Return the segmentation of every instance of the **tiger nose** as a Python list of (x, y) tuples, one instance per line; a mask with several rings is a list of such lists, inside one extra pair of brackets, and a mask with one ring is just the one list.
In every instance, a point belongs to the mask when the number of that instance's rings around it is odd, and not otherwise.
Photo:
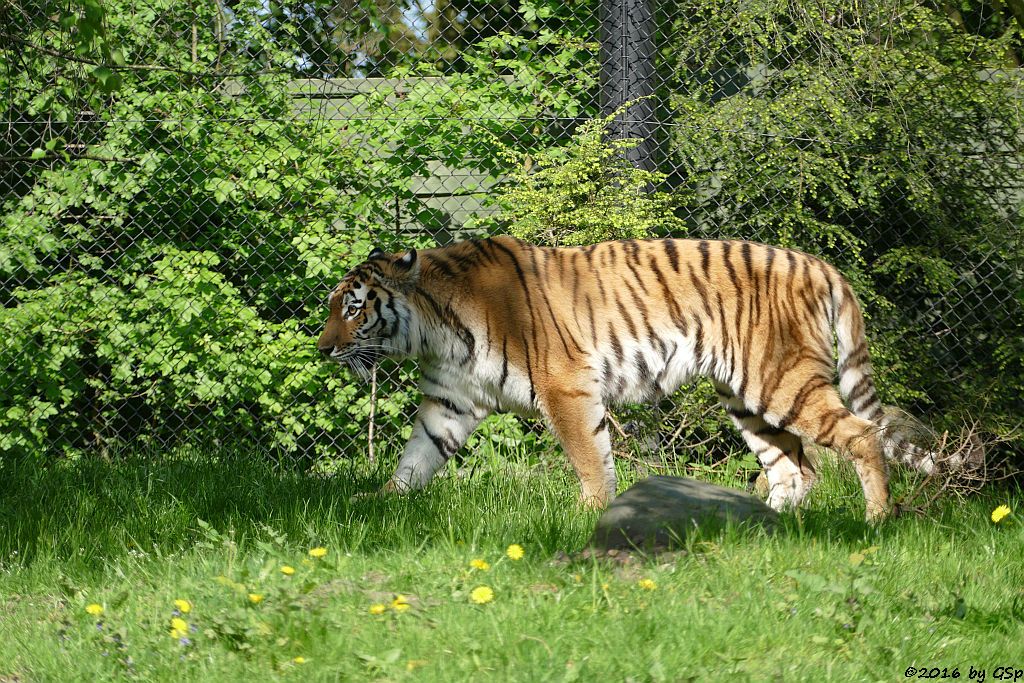
[(321, 345), (318, 345), (318, 349), (321, 354), (325, 356), (330, 356), (334, 350), (334, 344), (325, 346)]

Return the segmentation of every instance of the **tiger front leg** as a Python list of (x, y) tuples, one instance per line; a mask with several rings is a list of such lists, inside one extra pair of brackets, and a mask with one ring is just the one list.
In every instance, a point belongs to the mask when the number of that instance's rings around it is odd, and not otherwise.
[(591, 395), (584, 390), (554, 389), (544, 399), (545, 415), (576, 473), (581, 485), (581, 503), (584, 507), (603, 508), (615, 497), (617, 484), (605, 407), (599, 397)]
[(464, 443), (468, 437), (490, 411), (472, 404), (463, 404), (451, 398), (426, 394), (419, 407), (414, 427), (395, 472), (383, 489), (387, 492), (407, 492), (425, 487), (435, 474)]

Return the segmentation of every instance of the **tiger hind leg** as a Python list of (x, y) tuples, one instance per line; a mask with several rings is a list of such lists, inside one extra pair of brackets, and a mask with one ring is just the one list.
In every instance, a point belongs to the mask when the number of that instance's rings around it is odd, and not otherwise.
[(717, 391), (720, 401), (751, 450), (758, 458), (764, 469), (764, 476), (768, 483), (768, 505), (777, 510), (799, 506), (816, 481), (817, 477), (813, 464), (805, 455), (801, 439), (790, 431), (769, 425), (762, 416), (750, 412), (741, 400), (724, 386), (718, 386)]
[(861, 483), (866, 502), (866, 516), (869, 522), (881, 520), (890, 514), (889, 481), (888, 467), (883, 451), (883, 427), (850, 413), (827, 376), (820, 376), (809, 379), (795, 396), (780, 402), (787, 409), (778, 413), (786, 416), (775, 419), (777, 423), (798, 436), (813, 441), (821, 446), (835, 450), (851, 461)]

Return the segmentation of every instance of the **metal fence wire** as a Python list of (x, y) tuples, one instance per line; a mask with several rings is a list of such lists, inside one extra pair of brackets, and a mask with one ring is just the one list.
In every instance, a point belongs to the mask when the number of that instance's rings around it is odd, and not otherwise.
[[(304, 0), (298, 3), (257, 0), (17, 0), (0, 4), (0, 216), (0, 465), (195, 443), (240, 444), (307, 464), (364, 455), (372, 437), (377, 449), (398, 448), (410, 431), (417, 398), (412, 364), (382, 366), (374, 389), (335, 366), (321, 364), (315, 347), (329, 289), (375, 246), (397, 250), (534, 226), (534, 241), (563, 242), (578, 238), (564, 216), (599, 216), (592, 234), (614, 236), (623, 225), (648, 234), (742, 238), (809, 251), (837, 265), (852, 282), (868, 313), (871, 345), (883, 397), (940, 426), (968, 416), (994, 426), (1020, 420), (1024, 385), (1021, 59), (1024, 5), (1007, 1), (934, 2), (807, 0), (522, 0)], [(692, 395), (675, 398), (676, 412), (637, 410), (621, 421), (641, 441), (703, 429)], [(536, 438), (521, 422), (498, 416), (469, 445)]]

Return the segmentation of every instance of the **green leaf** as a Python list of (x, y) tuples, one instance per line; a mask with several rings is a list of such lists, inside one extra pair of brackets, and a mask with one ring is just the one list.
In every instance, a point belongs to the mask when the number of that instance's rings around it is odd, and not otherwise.
[(83, 4), (86, 19), (94, 23), (99, 24), (103, 19), (105, 14), (102, 3), (98, 0), (83, 0)]
[(110, 93), (119, 89), (121, 85), (121, 76), (106, 66), (98, 66), (93, 70), (92, 75), (97, 81), (100, 88), (103, 92)]

